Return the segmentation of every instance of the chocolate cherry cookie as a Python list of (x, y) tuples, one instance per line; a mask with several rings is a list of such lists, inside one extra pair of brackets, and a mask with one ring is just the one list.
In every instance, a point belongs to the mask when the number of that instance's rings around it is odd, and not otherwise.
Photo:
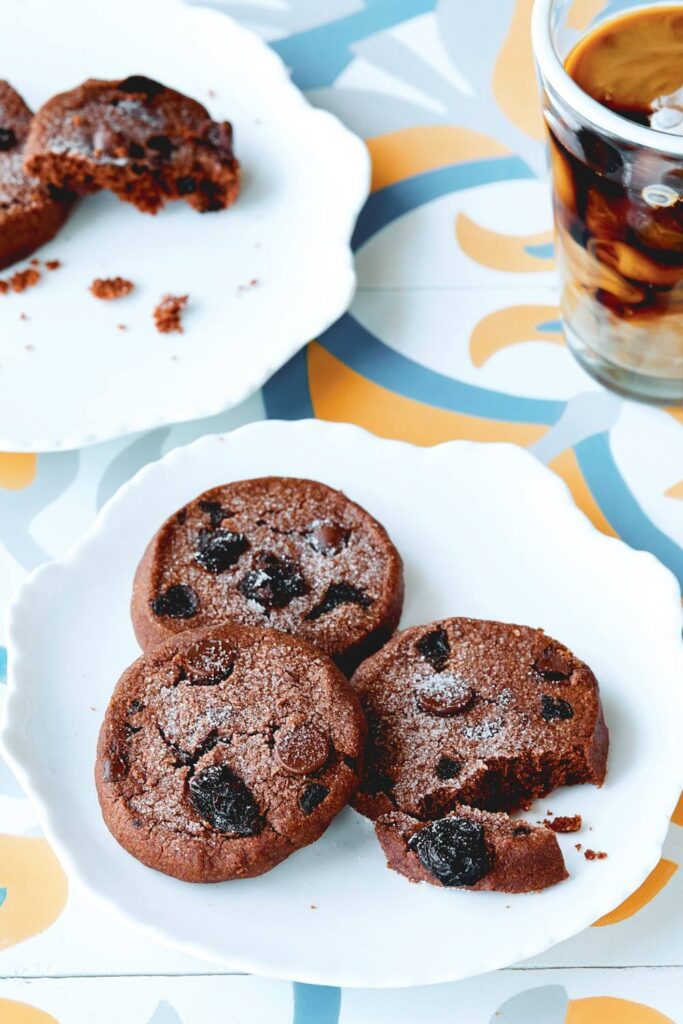
[(33, 114), (20, 96), (7, 81), (0, 81), (0, 270), (27, 256), (53, 238), (68, 216), (72, 198), (50, 189), (23, 170), (24, 148)]
[(215, 627), (186, 632), (145, 653), (124, 672), (115, 689), (100, 732), (95, 773), (97, 790), (105, 823), (118, 842), (145, 865), (186, 881), (209, 882), (251, 877), (269, 870), (296, 850), (317, 840), (357, 787), (365, 734), (364, 718), (347, 680), (327, 657), (307, 643), (274, 630), (225, 623)]
[(415, 882), (424, 881), (437, 886), (515, 893), (538, 891), (561, 881), (568, 877), (561, 850), (554, 833), (548, 829), (525, 821), (510, 819), (507, 814), (489, 812), (457, 804), (448, 815), (426, 824), (400, 812), (393, 812), (382, 816), (375, 822), (375, 830), (389, 867)]
[(372, 819), (396, 809), (423, 821), (441, 817), (459, 803), (499, 812), (523, 807), (558, 786), (589, 782), (600, 786), (605, 778), (608, 742), (597, 682), (591, 670), (565, 647), (538, 629), (480, 620), (456, 618), (404, 630), (358, 668), (351, 681), (368, 719), (369, 737), (363, 780), (354, 806)]
[(25, 168), (46, 183), (83, 195), (105, 188), (146, 212), (154, 213), (169, 199), (184, 199), (199, 212), (216, 211), (229, 206), (236, 198), (239, 185), (239, 165), (233, 154), (231, 124), (213, 122), (205, 108), (198, 102), (145, 76), (135, 75), (116, 81), (89, 80), (72, 90), (53, 97), (38, 110), (33, 122), (26, 147)]
[(268, 477), (237, 482), (209, 490), (171, 516), (152, 539), (137, 571), (134, 584), (131, 613), (137, 638), (143, 649), (181, 631), (226, 620), (274, 628), (304, 637), (329, 655), (347, 672), (389, 638), (399, 622), (403, 599), (402, 561), (383, 527), (364, 510), (341, 493), (315, 481), (289, 478)]

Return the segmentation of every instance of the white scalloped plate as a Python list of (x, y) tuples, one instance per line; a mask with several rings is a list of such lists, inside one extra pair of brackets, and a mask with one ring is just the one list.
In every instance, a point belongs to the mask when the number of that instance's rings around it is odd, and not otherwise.
[[(2, 744), (9, 762), (36, 803), (43, 826), (67, 870), (119, 915), (165, 942), (232, 969), (316, 983), (371, 987), (417, 985), (466, 977), (525, 959), (580, 931), (625, 899), (656, 865), (681, 782), (683, 651), (678, 587), (672, 575), (652, 557), (598, 533), (572, 503), (564, 483), (515, 446), (452, 442), (428, 449), (380, 439), (353, 427), (312, 421), (268, 422), (203, 439), (145, 468), (108, 503), (87, 535), (68, 556), (33, 573), (18, 591), (8, 615), (9, 687)], [(206, 488), (223, 482), (266, 474), (306, 475), (343, 489), (385, 524), (406, 561), (405, 625), (461, 614), (533, 624), (562, 639), (593, 666), (600, 680), (612, 740), (608, 779), (601, 791), (587, 785), (556, 792), (533, 809), (530, 816), (582, 813), (587, 827), (581, 835), (559, 836), (572, 877), (543, 893), (522, 896), (446, 891), (425, 885), (412, 885), (387, 869), (370, 824), (347, 808), (320, 840), (261, 878), (210, 886), (188, 885), (143, 867), (114, 842), (101, 820), (93, 779), (96, 738), (102, 714), (119, 673), (138, 653), (128, 615), (131, 580), (147, 540), (168, 514)], [(586, 846), (609, 852), (608, 859), (589, 863), (573, 848), (577, 838)]]
[[(177, 0), (122, 0), (85, 3), (80, 0), (5, 0), (0, 39), (0, 73), (18, 89), (34, 109), (50, 96), (89, 77), (112, 78), (140, 72), (168, 83), (205, 103), (213, 117), (234, 122), (236, 152), (243, 166), (243, 187), (237, 203), (227, 211), (201, 215), (177, 201), (152, 218), (105, 192), (82, 201), (58, 236), (37, 254), (41, 259), (60, 259), (64, 265), (24, 294), (9, 294), (0, 300), (0, 450), (49, 450), (77, 447), (167, 423), (208, 416), (232, 407), (258, 388), (303, 345), (338, 318), (349, 305), (356, 285), (349, 243), (355, 220), (369, 189), (369, 159), (364, 144), (329, 113), (313, 109), (290, 81), (282, 61), (258, 37), (218, 11), (188, 6)], [(159, 335), (153, 327), (152, 309), (164, 293), (189, 294), (184, 334)], [(87, 289), (94, 278), (117, 275), (134, 280), (136, 291), (122, 300), (107, 302), (95, 300)]]

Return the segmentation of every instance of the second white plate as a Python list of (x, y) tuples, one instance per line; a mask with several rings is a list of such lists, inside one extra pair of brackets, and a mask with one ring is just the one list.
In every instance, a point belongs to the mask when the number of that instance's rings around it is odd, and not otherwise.
[[(453, 442), (427, 449), (379, 439), (353, 427), (303, 421), (259, 423), (176, 450), (139, 473), (105, 508), (90, 531), (70, 555), (33, 573), (17, 593), (8, 617), (9, 683), (3, 741), (6, 757), (36, 802), (46, 832), (68, 872), (123, 918), (168, 943), (233, 969), (314, 983), (370, 987), (416, 985), (461, 978), (516, 962), (582, 930), (629, 895), (655, 866), (681, 783), (683, 653), (678, 588), (673, 576), (652, 557), (599, 534), (574, 507), (562, 482), (515, 446)], [(342, 489), (385, 524), (406, 561), (406, 601), (403, 626), (456, 614), (532, 624), (565, 642), (593, 667), (600, 681), (611, 739), (608, 779), (601, 791), (589, 786), (556, 791), (529, 815), (581, 813), (588, 833), (559, 837), (571, 878), (540, 894), (517, 896), (446, 891), (414, 884), (387, 870), (370, 823), (347, 808), (321, 839), (261, 878), (210, 886), (188, 885), (145, 868), (116, 844), (101, 820), (93, 779), (96, 739), (102, 716), (118, 674), (138, 653), (128, 612), (133, 571), (150, 536), (168, 514), (203, 490), (219, 483), (266, 474), (307, 475)], [(573, 847), (577, 840), (609, 856), (589, 864)]]
[[(188, 6), (177, 0), (103, 0), (94, 4), (75, 0), (16, 0), (3, 4), (0, 58), (2, 73), (34, 109), (56, 92), (71, 88), (88, 77), (114, 78), (143, 73), (185, 92), (207, 106), (213, 117), (234, 123), (236, 152), (243, 169), (243, 188), (230, 210), (200, 215), (181, 201), (152, 217), (104, 192), (81, 201), (58, 236), (37, 254), (42, 259), (59, 259), (63, 266), (24, 294), (8, 294), (0, 301), (0, 450), (42, 451), (78, 447), (163, 424), (213, 415), (236, 404), (258, 388), (301, 347), (340, 316), (351, 301), (356, 282), (349, 244), (355, 220), (369, 190), (369, 159), (364, 144), (329, 113), (313, 109), (292, 84), (280, 59), (256, 36), (217, 11)], [(153, 325), (152, 310), (164, 293), (189, 294), (184, 334), (159, 335)], [(94, 278), (119, 275), (132, 280), (136, 286), (130, 297), (108, 302), (95, 300), (87, 290)]]

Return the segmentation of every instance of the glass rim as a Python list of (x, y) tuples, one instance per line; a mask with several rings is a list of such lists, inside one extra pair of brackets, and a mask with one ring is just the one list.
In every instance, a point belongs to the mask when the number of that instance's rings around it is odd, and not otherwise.
[[(533, 49), (542, 83), (547, 82), (562, 99), (585, 120), (606, 134), (640, 147), (656, 151), (660, 153), (683, 158), (683, 136), (677, 136), (636, 124), (617, 114), (601, 104), (582, 89), (569, 75), (556, 51), (551, 32), (551, 10), (558, 0), (534, 0), (531, 29)], [(642, 10), (649, 6), (656, 7), (683, 6), (682, 0), (658, 0), (653, 4), (640, 4)], [(615, 19), (624, 14), (623, 9), (615, 14)]]

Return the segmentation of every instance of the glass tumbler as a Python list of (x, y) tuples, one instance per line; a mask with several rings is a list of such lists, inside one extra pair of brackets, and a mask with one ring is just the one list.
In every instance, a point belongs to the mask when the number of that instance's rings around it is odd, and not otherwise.
[[(683, 138), (633, 123), (599, 103), (579, 87), (564, 68), (564, 60), (584, 33), (575, 27), (576, 0), (535, 0), (532, 21), (532, 38), (541, 87), (543, 113), (549, 132), (557, 258), (561, 291), (561, 314), (568, 346), (585, 369), (604, 384), (633, 397), (668, 403), (683, 402)], [(591, 29), (617, 7), (619, 14), (648, 5), (621, 0), (592, 22)]]

